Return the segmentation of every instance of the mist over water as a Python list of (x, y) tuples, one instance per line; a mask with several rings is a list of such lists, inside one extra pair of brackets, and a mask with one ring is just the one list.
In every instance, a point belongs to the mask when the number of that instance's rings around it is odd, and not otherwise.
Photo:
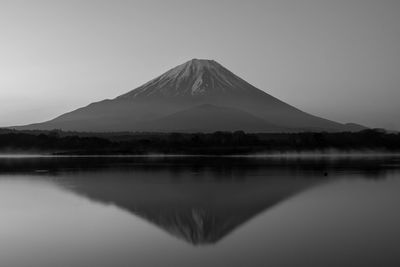
[(400, 237), (398, 207), (400, 199), (400, 158), (394, 156), (371, 158), (208, 158), (204, 157), (170, 158), (131, 158), (127, 157), (93, 158), (76, 157), (0, 158), (0, 266), (18, 267), (47, 266), (265, 266), (396, 266), (400, 262), (399, 249)]

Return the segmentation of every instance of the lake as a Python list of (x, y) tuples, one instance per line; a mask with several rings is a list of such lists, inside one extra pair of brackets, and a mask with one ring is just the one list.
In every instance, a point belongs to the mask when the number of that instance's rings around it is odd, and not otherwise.
[(330, 157), (210, 157), (19, 157), (2, 156), (0, 162), (0, 267), (22, 267), (157, 266), (400, 266), (400, 156)]

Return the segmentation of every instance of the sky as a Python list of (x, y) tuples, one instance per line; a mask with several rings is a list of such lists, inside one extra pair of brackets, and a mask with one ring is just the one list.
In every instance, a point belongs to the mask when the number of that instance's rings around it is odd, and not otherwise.
[(45, 121), (93, 102), (116, 97), (133, 89), (173, 67), (193, 58), (214, 59), (234, 73), (260, 89), (311, 114), (340, 122), (354, 122), (368, 126), (400, 130), (400, 42), (400, 1), (396, 0), (317, 0), (235, 1), (211, 0), (109, 1), (78, 1), (0, 0), (0, 127), (26, 124)]

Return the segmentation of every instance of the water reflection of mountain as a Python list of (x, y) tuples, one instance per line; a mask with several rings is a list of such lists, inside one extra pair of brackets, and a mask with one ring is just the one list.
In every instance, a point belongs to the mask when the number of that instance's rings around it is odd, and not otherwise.
[(258, 214), (266, 210), (315, 184), (321, 181), (315, 178), (305, 179), (293, 179), (286, 177), (265, 177), (266, 181), (246, 181), (222, 181), (208, 179), (200, 181), (193, 180), (195, 173), (189, 173), (179, 182), (162, 177), (162, 173), (154, 174), (159, 177), (149, 177), (153, 174), (147, 173), (132, 173), (121, 173), (97, 174), (81, 176), (75, 175), (67, 178), (69, 189), (79, 194), (99, 202), (112, 204), (133, 214), (138, 215), (174, 235), (196, 245), (214, 243), (221, 239), (233, 230)]
[(383, 177), (386, 172), (399, 166), (393, 159), (353, 160), (263, 160), (208, 158), (162, 159), (121, 158), (95, 159), (74, 158), (76, 159), (60, 158), (56, 159), (42, 158), (43, 159), (13, 160), (0, 160), (0, 171), (4, 172), (40, 174), (40, 177), (47, 177), (68, 190), (100, 203), (111, 204), (146, 220), (193, 245), (214, 244), (257, 215), (318, 184), (328, 181), (339, 175), (368, 174), (373, 178)]

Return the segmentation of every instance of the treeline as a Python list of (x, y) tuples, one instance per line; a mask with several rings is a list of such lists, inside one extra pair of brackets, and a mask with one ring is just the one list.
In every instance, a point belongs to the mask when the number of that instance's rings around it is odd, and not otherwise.
[(313, 133), (309, 132), (297, 133), (246, 133), (242, 131), (230, 132), (200, 133), (136, 133), (110, 134), (102, 134), (98, 137), (88, 133), (79, 133), (68, 134), (59, 130), (43, 132), (23, 132), (12, 130), (0, 130), (0, 152), (4, 153), (21, 152), (38, 152), (62, 154), (142, 154), (155, 153), (178, 154), (233, 154), (275, 152), (291, 152), (331, 150), (349, 151), (354, 150), (362, 151), (369, 150), (390, 151), (388, 152), (400, 151), (400, 133), (388, 133), (379, 129), (369, 129), (354, 133), (349, 132), (335, 133)]
[(36, 134), (21, 133), (17, 132), (10, 133), (6, 133), (0, 134), (0, 151), (3, 152), (49, 152), (53, 153), (65, 151), (94, 151), (100, 149), (112, 147), (112, 142), (106, 139), (95, 137), (88, 137), (70, 136), (60, 137), (56, 132), (52, 132)]

